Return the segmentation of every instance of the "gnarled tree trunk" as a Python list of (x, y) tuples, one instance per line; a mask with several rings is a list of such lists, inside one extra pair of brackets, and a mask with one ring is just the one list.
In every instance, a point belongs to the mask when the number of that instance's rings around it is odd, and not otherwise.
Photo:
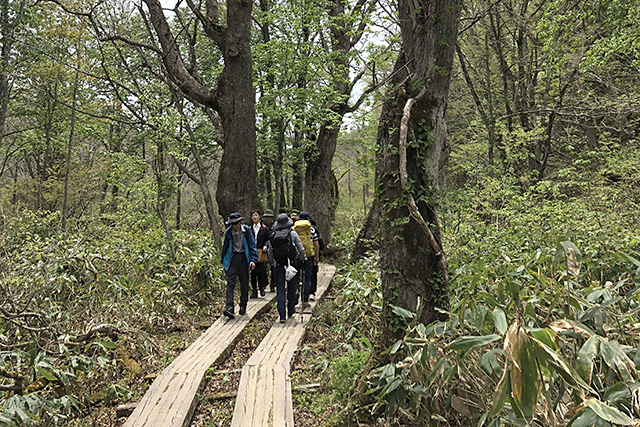
[(218, 24), (218, 11), (216, 2), (206, 2), (206, 16), (202, 14), (198, 6), (191, 1), (187, 2), (189, 6), (201, 23), (207, 36), (219, 46), (223, 56), (224, 66), (216, 88), (209, 88), (202, 83), (196, 73), (186, 67), (179, 50), (179, 46), (164, 15), (159, 0), (143, 0), (146, 5), (162, 51), (162, 60), (167, 70), (167, 75), (190, 101), (212, 108), (220, 114), (224, 136), (223, 140), (224, 150), (221, 162), (216, 197), (220, 214), (226, 216), (233, 212), (239, 212), (247, 217), (252, 209), (260, 206), (257, 188), (255, 108), (255, 94), (252, 82), (252, 61), (250, 45), (252, 0), (228, 0), (226, 7), (227, 19), (225, 28)]
[(377, 139), (380, 146), (376, 168), (376, 179), (380, 195), (381, 209), (381, 273), (384, 301), (379, 348), (385, 348), (404, 335), (403, 320), (393, 313), (393, 305), (415, 311), (419, 298), (424, 303), (420, 322), (428, 323), (444, 316), (437, 308), (447, 309), (449, 304), (447, 266), (442, 250), (437, 214), (437, 199), (443, 167), (449, 155), (446, 127), (444, 119), (461, 5), (461, 0), (401, 0), (398, 5), (403, 49), (396, 64), (396, 81), (402, 79), (383, 106)]

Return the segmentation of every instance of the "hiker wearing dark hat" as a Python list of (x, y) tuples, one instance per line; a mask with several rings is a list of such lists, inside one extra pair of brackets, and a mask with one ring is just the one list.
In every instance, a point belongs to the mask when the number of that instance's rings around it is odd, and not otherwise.
[(285, 274), (285, 268), (290, 264), (296, 263), (297, 259), (305, 259), (304, 248), (296, 232), (291, 229), (293, 222), (285, 213), (279, 215), (272, 232), (269, 243), (267, 244), (269, 257), (275, 269), (275, 278), (277, 303), (277, 307), (281, 324), (286, 321), (287, 316), (292, 317), (295, 312), (295, 307), (297, 303), (297, 291), (299, 280), (299, 272), (294, 277), (287, 281)]
[(253, 270), (258, 260), (258, 255), (254, 239), (250, 229), (241, 223), (243, 219), (239, 213), (232, 213), (228, 218), (225, 224), (228, 226), (225, 232), (223, 246), (221, 254), (227, 282), (225, 311), (222, 313), (230, 319), (234, 319), (234, 291), (237, 278), (240, 280), (240, 292), (239, 315), (245, 314), (248, 300), (249, 288), (249, 270)]
[(310, 217), (309, 212), (304, 211), (299, 214), (299, 219), (295, 223), (293, 228), (298, 234), (307, 255), (307, 259), (302, 266), (302, 308), (309, 307), (309, 298), (314, 264), (318, 265), (319, 257), (319, 251), (318, 236), (316, 231), (309, 221)]

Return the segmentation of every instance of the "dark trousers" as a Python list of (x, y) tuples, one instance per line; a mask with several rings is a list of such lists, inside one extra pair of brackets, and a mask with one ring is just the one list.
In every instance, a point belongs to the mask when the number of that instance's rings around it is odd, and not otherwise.
[(313, 267), (314, 259), (313, 257), (309, 257), (302, 265), (301, 269), (302, 273), (302, 301), (307, 303), (311, 287), (311, 279)]
[(282, 319), (286, 319), (286, 315), (292, 316), (295, 312), (295, 307), (297, 303), (297, 291), (300, 274), (299, 272), (291, 281), (286, 281), (285, 274), (285, 267), (278, 265), (275, 268), (275, 277), (276, 289), (277, 309), (281, 320)]
[(315, 295), (317, 290), (317, 281), (318, 277), (319, 265), (318, 265), (314, 263), (313, 265), (311, 279), (311, 284), (310, 288), (309, 293)]
[(259, 290), (264, 292), (267, 282), (267, 270), (268, 266), (266, 262), (260, 262), (256, 264), (255, 270), (251, 271), (251, 275), (252, 295), (257, 295)]
[(276, 267), (272, 265), (271, 264), (268, 268), (270, 269), (269, 282), (269, 286), (271, 291), (273, 292), (276, 288), (276, 272), (275, 274)]
[(241, 310), (246, 310), (248, 300), (249, 286), (249, 268), (246, 257), (244, 253), (233, 253), (232, 261), (226, 273), (227, 286), (226, 291), (226, 309), (232, 313), (234, 312), (234, 294), (236, 279), (239, 279), (240, 283), (240, 303), (239, 305)]

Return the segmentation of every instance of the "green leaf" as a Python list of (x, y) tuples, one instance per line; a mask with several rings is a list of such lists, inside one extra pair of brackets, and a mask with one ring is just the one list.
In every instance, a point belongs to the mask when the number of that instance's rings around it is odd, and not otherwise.
[(580, 376), (584, 379), (586, 383), (591, 383), (593, 367), (593, 361), (597, 354), (600, 340), (598, 336), (594, 335), (587, 340), (578, 353), (577, 358), (576, 370)]
[(633, 420), (622, 413), (617, 409), (610, 406), (593, 398), (589, 398), (583, 403), (591, 409), (601, 418), (612, 423), (623, 425), (633, 425)]
[(508, 328), (508, 324), (507, 323), (505, 314), (502, 309), (498, 308), (494, 309), (494, 310), (492, 314), (494, 319), (494, 321), (496, 328), (501, 335), (505, 334)]
[(556, 351), (558, 350), (558, 346), (556, 340), (557, 335), (556, 332), (549, 328), (537, 328), (529, 330), (529, 333), (537, 340), (542, 342), (546, 345), (552, 349)]
[(501, 338), (501, 336), (496, 334), (490, 334), (492, 335), (478, 336), (464, 336), (459, 338), (449, 345), (450, 350), (466, 350), (486, 345), (497, 340)]
[(41, 375), (49, 381), (56, 381), (57, 379), (52, 373), (40, 367), (36, 367), (37, 370), (40, 375)]
[(475, 314), (475, 325), (478, 330), (481, 331), (484, 324), (485, 318), (487, 312), (487, 308), (483, 305), (479, 305), (476, 307)]
[(517, 333), (522, 335), (511, 340), (513, 344), (510, 350), (511, 356), (511, 361), (509, 368), (511, 380), (511, 395), (513, 404), (519, 409), (524, 419), (530, 423), (533, 419), (534, 412), (537, 405), (538, 393), (541, 380), (538, 371), (538, 366), (535, 355), (535, 350), (530, 339), (527, 339), (526, 332), (520, 327)]
[(116, 343), (115, 343), (112, 341), (107, 339), (99, 342), (100, 345), (108, 349), (116, 349), (117, 347)]
[(630, 383), (635, 381), (637, 374), (634, 363), (629, 358), (622, 349), (620, 345), (617, 341), (603, 341), (600, 345), (601, 355), (606, 364), (612, 369), (617, 372), (621, 380)]
[(610, 423), (603, 420), (590, 408), (586, 408), (576, 414), (569, 422), (566, 427), (613, 427)]
[(395, 354), (400, 348), (402, 344), (402, 340), (398, 340), (392, 347), (389, 351), (390, 354)]
[(631, 400), (631, 393), (640, 387), (640, 383), (635, 383), (630, 386), (622, 382), (617, 382), (606, 390), (602, 397), (603, 400), (612, 405), (618, 407), (623, 404), (630, 406)]
[(499, 374), (500, 370), (500, 366), (497, 360), (495, 349), (492, 349), (487, 352), (481, 356), (479, 363), (480, 367), (490, 376), (493, 376), (493, 374)]
[(410, 311), (398, 306), (392, 306), (392, 310), (395, 314), (400, 316), (404, 318), (412, 319), (415, 318), (415, 314)]
[(490, 411), (489, 412), (488, 417), (493, 417), (502, 411), (507, 398), (511, 391), (510, 379), (509, 370), (505, 368), (501, 379), (497, 386), (496, 391), (493, 396), (493, 403)]
[(536, 353), (539, 360), (545, 363), (551, 367), (572, 387), (579, 387), (593, 393), (596, 393), (580, 376), (561, 356), (543, 343), (532, 337), (533, 342), (538, 345)]

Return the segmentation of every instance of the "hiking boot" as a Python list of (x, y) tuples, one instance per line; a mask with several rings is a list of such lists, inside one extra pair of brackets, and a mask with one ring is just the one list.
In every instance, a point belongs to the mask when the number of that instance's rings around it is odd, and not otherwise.
[(244, 315), (246, 312), (246, 308), (240, 308), (239, 313), (239, 315)]
[(222, 314), (230, 319), (234, 319), (235, 317), (232, 311), (227, 309), (225, 309)]
[(266, 293), (264, 289), (260, 289), (260, 295), (261, 297), (265, 297), (266, 295)]
[(273, 287), (271, 287), (269, 291), (270, 292), (272, 293), (275, 292), (275, 288)]
[(315, 294), (310, 294), (309, 296), (309, 300), (311, 301), (315, 301)]
[(282, 318), (280, 318), (279, 322), (282, 324), (286, 322), (286, 319)]
[(253, 292), (250, 295), (250, 299), (254, 299), (258, 297), (257, 291)]
[(302, 305), (303, 310), (305, 308), (306, 308), (310, 307), (310, 303), (308, 302), (303, 302)]

